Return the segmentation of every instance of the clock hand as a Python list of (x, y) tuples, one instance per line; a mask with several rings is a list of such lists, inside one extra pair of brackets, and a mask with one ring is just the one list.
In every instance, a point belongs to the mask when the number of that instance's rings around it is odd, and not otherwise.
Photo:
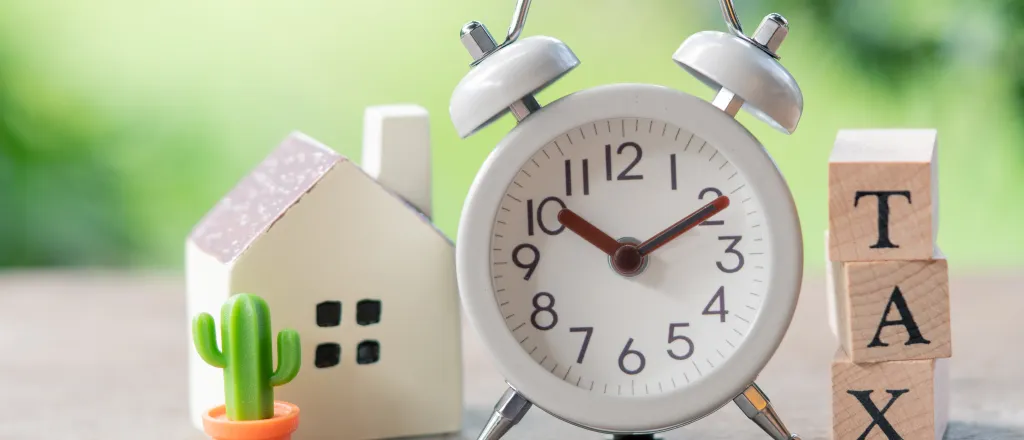
[(607, 255), (612, 256), (615, 252), (622, 244), (593, 225), (569, 209), (566, 208), (559, 211), (557, 215), (558, 221), (568, 229), (572, 231), (588, 242), (595, 246)]
[(670, 241), (708, 219), (729, 206), (729, 198), (726, 196), (720, 196), (708, 204), (694, 212), (638, 246), (638, 250), (641, 255), (645, 256), (664, 245)]

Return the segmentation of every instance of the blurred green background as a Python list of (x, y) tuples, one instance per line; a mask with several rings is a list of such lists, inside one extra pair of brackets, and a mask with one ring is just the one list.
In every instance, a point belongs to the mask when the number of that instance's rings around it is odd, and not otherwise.
[[(364, 106), (408, 102), (424, 105), (432, 114), (437, 224), (454, 237), (462, 201), (480, 163), (513, 123), (509, 116), (469, 140), (459, 140), (447, 117), (448, 98), (471, 61), (458, 40), (458, 30), (466, 20), (480, 20), (502, 36), (512, 14), (514, 0), (241, 1), (237, 0), (5, 0), (0, 23), (0, 266), (116, 266), (181, 268), (184, 239), (191, 227), (226, 191), (292, 130), (300, 130), (358, 159)], [(745, 26), (751, 31), (766, 12), (780, 12), (791, 21), (791, 34), (779, 53), (803, 89), (806, 113), (796, 134), (785, 137), (745, 115), (740, 118), (770, 150), (792, 186), (804, 225), (808, 270), (822, 267), (822, 235), (827, 223), (827, 160), (837, 128), (937, 127), (940, 134), (941, 244), (957, 271), (1019, 267), (1024, 261), (1024, 234), (1018, 229), (1024, 210), (1024, 3), (1016, 0), (768, 0), (736, 2)], [(535, 0), (523, 35), (545, 34), (563, 39), (581, 58), (582, 66), (539, 96), (542, 103), (583, 88), (614, 82), (646, 82), (674, 86), (709, 100), (711, 93), (673, 64), (670, 55), (689, 34), (706, 29), (725, 30), (716, 0)]]

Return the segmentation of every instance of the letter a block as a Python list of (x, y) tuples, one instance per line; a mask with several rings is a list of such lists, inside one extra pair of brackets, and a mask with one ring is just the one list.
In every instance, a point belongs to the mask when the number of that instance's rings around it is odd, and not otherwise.
[(932, 129), (873, 129), (869, 130), (840, 130), (837, 135), (829, 166), (829, 201), (830, 261), (917, 260), (932, 257), (937, 230), (937, 131)]
[(859, 364), (852, 363), (840, 349), (832, 365), (832, 382), (833, 386), (832, 413), (833, 440), (941, 440), (945, 432), (948, 419), (948, 359), (937, 359)]
[(913, 261), (831, 262), (830, 266), (837, 335), (843, 348), (854, 363), (941, 358), (951, 357), (950, 307), (948, 281), (948, 265), (944, 256), (937, 254), (934, 259)]

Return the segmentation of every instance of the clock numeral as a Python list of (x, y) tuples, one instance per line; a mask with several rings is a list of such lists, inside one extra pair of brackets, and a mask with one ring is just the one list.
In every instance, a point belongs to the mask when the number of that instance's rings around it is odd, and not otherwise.
[(744, 265), (744, 257), (742, 253), (735, 248), (742, 238), (742, 236), (719, 236), (718, 240), (729, 240), (733, 241), (725, 248), (725, 253), (735, 255), (737, 259), (736, 267), (728, 268), (720, 261), (716, 261), (716, 265), (722, 272), (729, 273), (734, 273), (740, 270)]
[[(554, 309), (555, 301), (554, 296), (547, 292), (538, 292), (533, 298), (532, 303), (535, 309), (531, 315), (531, 322), (533, 326), (539, 330), (546, 331), (555, 327), (558, 321), (558, 316)], [(538, 317), (542, 314), (550, 314), (550, 324), (546, 325), (543, 325), (538, 322)], [(546, 298), (548, 305), (541, 305), (540, 302), (541, 298)]]
[(674, 154), (670, 154), (670, 165), (671, 187), (672, 191), (677, 189), (677, 181), (676, 154), (672, 153)]
[(556, 197), (547, 197), (540, 202), (534, 210), (534, 199), (527, 199), (527, 215), (528, 219), (527, 226), (529, 236), (535, 235), (535, 223), (543, 233), (550, 235), (557, 235), (565, 229), (564, 225), (559, 224), (556, 229), (551, 229), (546, 226), (544, 219), (545, 206), (552, 202), (560, 206), (561, 210), (566, 208), (565, 202)]
[[(582, 159), (582, 187), (583, 195), (589, 195), (589, 166), (588, 159)], [(572, 167), (571, 160), (567, 159), (565, 161), (565, 178), (566, 196), (572, 196)]]
[[(643, 354), (639, 351), (630, 349), (631, 344), (635, 341), (631, 337), (625, 346), (618, 359), (618, 365), (621, 371), (629, 375), (636, 375), (643, 371), (646, 363), (646, 360)], [(634, 369), (628, 368), (625, 364), (626, 358), (631, 355), (636, 357), (640, 364)]]
[[(700, 200), (704, 200), (706, 195), (709, 193), (714, 194), (714, 197), (711, 197), (712, 200), (723, 195), (723, 193), (718, 189), (713, 187), (709, 187), (704, 189), (699, 193), (698, 198)], [(724, 220), (707, 220), (709, 221), (702, 222), (699, 226), (707, 226), (724, 225)]]
[(570, 332), (585, 332), (584, 340), (583, 340), (581, 348), (577, 358), (577, 363), (582, 364), (585, 354), (590, 342), (593, 331), (593, 327), (574, 327), (569, 329)]
[[(631, 162), (617, 175), (616, 180), (642, 180), (643, 176), (639, 174), (629, 174), (642, 158), (642, 150), (640, 146), (633, 142), (624, 142), (616, 149), (616, 154), (621, 155), (626, 147), (631, 148), (635, 151), (635, 156)], [(605, 154), (606, 164), (606, 179), (611, 182), (613, 173), (612, 170), (613, 166), (612, 161), (612, 148), (611, 144), (606, 144)]]
[[(725, 290), (723, 285), (716, 292), (702, 312), (702, 315), (719, 315), (722, 323), (726, 322), (726, 316), (729, 312), (725, 307)], [(712, 307), (716, 305), (716, 301), (718, 310), (712, 310)]]
[(670, 357), (677, 360), (686, 360), (692, 356), (695, 348), (693, 341), (689, 337), (675, 334), (676, 329), (681, 328), (689, 327), (689, 323), (673, 323), (669, 325), (668, 343), (670, 344), (676, 341), (682, 340), (688, 344), (688, 348), (685, 354), (681, 355), (677, 354), (672, 349), (668, 349), (667, 352)]
[[(516, 246), (512, 252), (512, 259), (514, 264), (521, 269), (526, 269), (526, 273), (523, 278), (525, 280), (529, 280), (539, 263), (540, 256), (538, 248), (531, 244), (526, 243)], [(525, 250), (528, 250), (532, 255), (529, 262), (524, 262), (520, 257), (520, 253)]]

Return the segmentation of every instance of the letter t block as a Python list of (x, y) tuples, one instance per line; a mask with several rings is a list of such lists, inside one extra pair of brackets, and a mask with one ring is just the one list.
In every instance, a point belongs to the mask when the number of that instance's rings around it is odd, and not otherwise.
[(937, 232), (937, 132), (933, 129), (871, 129), (867, 130), (840, 130), (837, 135), (829, 166), (829, 259), (836, 261), (921, 260), (932, 258)]

